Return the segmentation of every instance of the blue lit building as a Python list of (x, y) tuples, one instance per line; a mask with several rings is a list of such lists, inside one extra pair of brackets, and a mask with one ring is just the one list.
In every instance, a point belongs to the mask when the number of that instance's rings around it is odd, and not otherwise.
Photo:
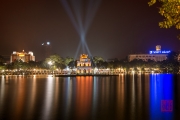
[(163, 50), (162, 52), (161, 47), (162, 46), (158, 45), (157, 44), (156, 49), (155, 51), (149, 51), (149, 54), (130, 54), (128, 57), (129, 61), (131, 61), (135, 59), (139, 60), (140, 59), (144, 61), (152, 60), (155, 61), (162, 61), (167, 60), (167, 56), (171, 51), (170, 50), (166, 51)]

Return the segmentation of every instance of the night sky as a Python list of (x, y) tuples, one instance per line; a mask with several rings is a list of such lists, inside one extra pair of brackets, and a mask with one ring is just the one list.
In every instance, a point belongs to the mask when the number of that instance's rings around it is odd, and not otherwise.
[[(158, 22), (163, 20), (163, 18), (158, 12), (158, 7), (159, 6), (155, 5), (149, 8), (148, 3), (149, 0), (102, 0), (89, 28), (86, 37), (86, 41), (93, 56), (101, 56), (105, 59), (120, 58), (118, 59), (125, 58), (128, 54), (137, 53), (148, 53), (149, 50), (155, 50), (155, 45), (161, 45), (162, 50), (172, 50), (177, 51), (179, 50), (180, 40), (177, 39), (177, 35), (180, 33), (175, 28), (167, 29), (163, 29), (158, 27)], [(42, 54), (41, 45), (43, 42), (50, 41), (52, 46), (52, 53), (56, 53), (63, 57), (69, 56), (74, 57), (77, 49), (80, 38), (68, 15), (63, 6), (60, 0), (24, 0), (26, 1), (18, 0), (4, 0), (0, 2), (0, 55), (10, 55), (14, 51), (20, 51), (25, 50), (26, 52), (33, 51), (37, 61), (42, 59)]]

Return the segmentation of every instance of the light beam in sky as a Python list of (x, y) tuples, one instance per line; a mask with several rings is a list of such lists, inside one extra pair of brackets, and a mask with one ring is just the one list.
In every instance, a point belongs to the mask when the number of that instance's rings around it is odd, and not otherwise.
[[(83, 53), (87, 53), (91, 56), (90, 50), (87, 44), (86, 39), (86, 35), (92, 21), (94, 17), (99, 5), (101, 1), (102, 0), (87, 0), (87, 2), (86, 9), (83, 9), (83, 3), (85, 3), (85, 1), (81, 0), (69, 0), (69, 3), (68, 0), (61, 0), (62, 5), (63, 3), (64, 8), (66, 11), (71, 20), (71, 21), (75, 28), (80, 38), (80, 44), (79, 42), (78, 46), (75, 56), (76, 54), (75, 58), (76, 58), (78, 53), (79, 53), (80, 49), (80, 47)], [(83, 13), (85, 14), (83, 17)]]

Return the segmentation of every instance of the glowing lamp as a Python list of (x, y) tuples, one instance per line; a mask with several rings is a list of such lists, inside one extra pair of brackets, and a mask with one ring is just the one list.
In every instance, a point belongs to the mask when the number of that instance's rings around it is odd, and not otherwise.
[(49, 61), (48, 64), (51, 65), (52, 65), (52, 61)]

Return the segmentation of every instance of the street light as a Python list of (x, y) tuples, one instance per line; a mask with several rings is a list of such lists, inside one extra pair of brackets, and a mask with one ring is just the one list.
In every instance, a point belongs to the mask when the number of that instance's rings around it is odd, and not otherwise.
[[(54, 63), (51, 61), (49, 61), (48, 64), (49, 64), (49, 68), (51, 69), (51, 65)], [(50, 72), (51, 72), (52, 71), (50, 71)]]
[(52, 65), (52, 61), (50, 61), (47, 63), (51, 66)]
[(48, 63), (50, 69), (52, 64), (53, 64), (52, 61), (49, 61)]

